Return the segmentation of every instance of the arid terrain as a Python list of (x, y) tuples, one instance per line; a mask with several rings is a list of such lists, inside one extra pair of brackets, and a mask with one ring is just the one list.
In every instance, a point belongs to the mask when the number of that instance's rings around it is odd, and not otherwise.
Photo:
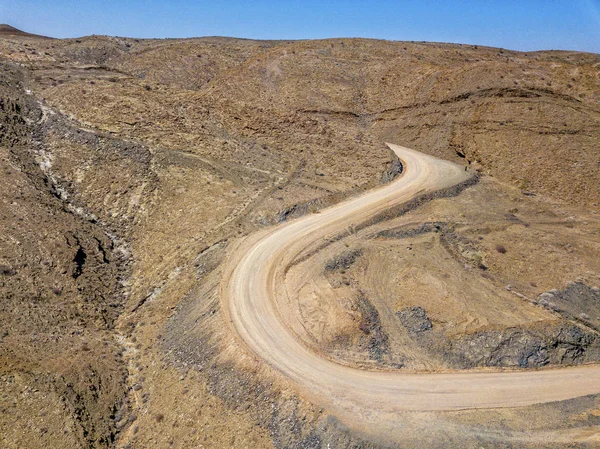
[[(425, 396), (407, 386), (411, 398), (386, 416), (391, 425), (380, 427), (379, 410), (358, 406), (370, 402), (370, 385), (355, 391), (315, 390), (284, 370), (275, 360), (290, 340), (311, 358), (346, 373), (365, 373), (366, 379), (469, 376), (538, 379), (599, 370), (600, 348), (600, 55), (565, 51), (523, 52), (465, 45), (349, 39), (310, 41), (257, 41), (219, 37), (159, 40), (96, 36), (59, 40), (28, 34), (2, 24), (0, 36), (0, 448), (249, 448), (598, 447), (600, 443), (600, 395), (568, 381), (533, 392), (485, 405), (427, 406)], [(245, 270), (249, 275), (272, 262), (277, 300), (273, 315), (290, 336), (274, 335), (263, 353), (242, 333), (242, 325), (249, 316), (229, 292), (230, 278), (251, 243), (280, 229), (325, 221), (324, 217), (393, 186), (405, 186), (370, 215), (359, 211), (340, 229), (314, 228), (277, 262), (258, 259)], [(454, 164), (455, 178), (435, 174), (435, 182), (406, 191), (416, 165), (401, 159), (385, 142), (406, 147)]]

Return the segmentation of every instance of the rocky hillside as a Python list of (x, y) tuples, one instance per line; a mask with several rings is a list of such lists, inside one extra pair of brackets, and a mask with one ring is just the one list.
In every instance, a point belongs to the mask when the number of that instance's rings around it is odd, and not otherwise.
[(3, 63), (0, 69), (1, 176), (0, 244), (0, 381), (2, 416), (0, 423), (4, 443), (16, 444), (7, 447), (43, 446), (59, 447), (109, 447), (114, 441), (117, 431), (115, 415), (124, 404), (126, 373), (122, 365), (120, 345), (115, 341), (114, 326), (125, 298), (121, 282), (126, 276), (126, 258), (118, 251), (117, 242), (97, 223), (77, 211), (50, 172), (51, 160), (43, 141), (48, 129), (43, 126), (44, 113), (24, 89), (24, 71)]
[[(366, 440), (299, 396), (266, 367), (258, 367), (233, 338), (220, 312), (218, 293), (221, 262), (231, 246), (253, 231), (314, 211), (392, 180), (403, 168), (383, 142), (390, 141), (477, 169), (483, 181), (450, 199), (439, 198), (377, 224), (377, 230), (338, 242), (340, 254), (357, 254), (354, 260), (326, 271), (327, 261), (316, 258), (312, 266), (325, 285), (336, 288), (331, 307), (304, 303), (317, 331), (301, 338), (342, 362), (397, 369), (468, 369), (485, 366), (526, 367), (591, 362), (600, 357), (596, 311), (598, 276), (600, 176), (600, 55), (572, 52), (519, 52), (478, 46), (349, 39), (310, 41), (259, 41), (224, 38), (150, 40), (97, 36), (61, 40), (42, 38), (2, 25), (0, 29), (0, 330), (0, 447), (381, 447), (382, 442)], [(507, 411), (499, 420), (484, 414), (466, 413), (423, 419), (424, 434), (447, 425), (433, 445), (498, 447), (498, 435), (513, 437), (525, 427)], [(597, 397), (587, 402), (523, 410), (538, 430), (598, 421)], [(496, 421), (505, 423), (480, 438), (470, 430)], [(407, 447), (421, 447), (420, 435), (406, 434)], [(439, 227), (410, 234), (425, 222)], [(423, 274), (434, 265), (437, 281)], [(322, 331), (328, 319), (341, 325)], [(442, 291), (446, 302), (435, 302)]]

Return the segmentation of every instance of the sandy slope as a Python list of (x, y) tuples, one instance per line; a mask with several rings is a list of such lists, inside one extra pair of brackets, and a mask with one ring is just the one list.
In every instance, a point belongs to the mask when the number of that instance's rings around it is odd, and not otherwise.
[(403, 162), (405, 169), (403, 176), (391, 184), (316, 214), (307, 216), (252, 236), (239, 247), (230, 259), (222, 285), (222, 299), (230, 319), (245, 344), (261, 358), (289, 378), (314, 400), (323, 405), (345, 422), (361, 427), (385, 431), (397, 425), (396, 412), (410, 410), (451, 410), (473, 408), (513, 407), (567, 399), (600, 392), (600, 366), (585, 366), (573, 368), (523, 372), (467, 372), (439, 374), (415, 374), (360, 370), (334, 363), (311, 351), (297, 340), (286, 324), (287, 317), (281, 315), (277, 305), (287, 300), (285, 289), (280, 288), (288, 267), (304, 249), (397, 204), (405, 202), (422, 193), (454, 185), (471, 176), (462, 167), (398, 146), (389, 144)]

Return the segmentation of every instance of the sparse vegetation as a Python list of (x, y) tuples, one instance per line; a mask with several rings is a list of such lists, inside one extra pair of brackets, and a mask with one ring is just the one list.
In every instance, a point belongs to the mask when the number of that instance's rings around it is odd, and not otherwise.
[[(293, 268), (317, 267), (300, 289), (298, 333), (307, 332), (307, 342), (338, 362), (379, 369), (441, 370), (477, 366), (534, 366), (595, 360), (594, 339), (567, 320), (595, 327), (595, 312), (578, 292), (594, 295), (578, 284), (540, 305), (539, 296), (584, 275), (597, 285), (596, 217), (587, 213), (598, 204), (600, 118), (596, 55), (567, 52), (520, 53), (484, 47), (368, 40), (269, 42), (221, 38), (150, 40), (97, 36), (65, 41), (13, 35), (0, 39), (1, 188), (0, 227), (0, 319), (1, 338), (0, 437), (22, 443), (15, 447), (169, 447), (270, 447), (325, 447), (329, 441), (349, 447), (368, 444), (301, 398), (269, 377), (255, 359), (234, 344), (219, 307), (219, 277), (223, 258), (236, 241), (260, 229), (309, 214), (393, 180), (402, 171), (383, 143), (388, 140), (456, 162), (482, 175), (462, 185), (423, 196), (353, 227), (308, 250)], [(556, 403), (522, 411), (541, 430), (592, 417), (593, 399), (563, 409)], [(488, 429), (491, 414), (461, 411), (461, 430), (469, 421)], [(506, 423), (506, 432), (523, 432), (513, 414), (498, 409), (493, 418)]]

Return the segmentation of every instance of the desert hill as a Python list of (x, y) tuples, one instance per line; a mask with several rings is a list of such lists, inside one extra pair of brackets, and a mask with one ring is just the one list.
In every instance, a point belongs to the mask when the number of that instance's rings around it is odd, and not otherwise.
[(8, 37), (27, 37), (42, 38), (46, 38), (46, 37), (38, 35), (28, 33), (7, 24), (0, 24), (0, 36), (7, 38)]
[[(401, 173), (403, 167), (384, 142), (395, 143), (460, 164), (478, 175), (478, 183), (424, 199), (363, 228), (359, 226), (308, 251), (289, 271), (290, 307), (283, 311), (300, 340), (325, 358), (363, 368), (422, 372), (502, 368), (525, 369), (594, 363), (600, 360), (599, 264), (600, 244), (600, 54), (561, 51), (523, 52), (467, 45), (351, 39), (304, 41), (260, 41), (220, 37), (158, 40), (102, 36), (49, 40), (2, 25), (0, 29), (0, 158), (0, 410), (0, 442), (7, 447), (323, 447), (388, 447), (390, 442), (347, 427), (246, 352), (230, 328), (218, 301), (223, 262), (244, 237), (389, 183)], [(600, 399), (595, 397), (519, 409), (402, 415), (405, 446), (495, 447), (513, 440), (525, 447), (560, 447), (558, 433), (578, 436), (596, 425)]]

